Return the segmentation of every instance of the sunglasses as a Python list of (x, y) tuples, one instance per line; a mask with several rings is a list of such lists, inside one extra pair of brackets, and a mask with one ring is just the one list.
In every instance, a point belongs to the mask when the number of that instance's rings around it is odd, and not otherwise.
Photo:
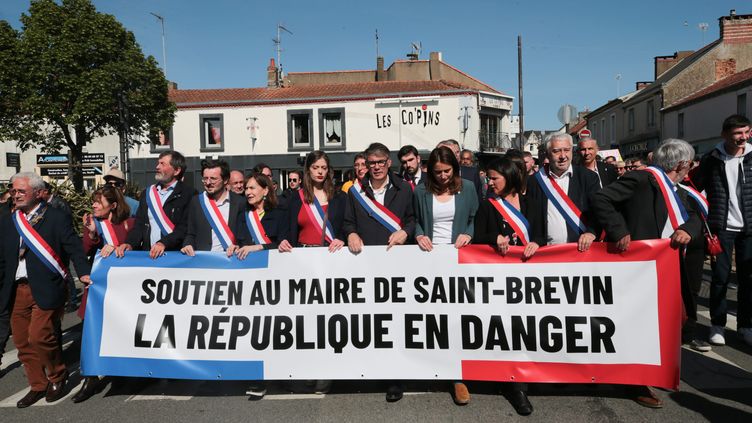
[(298, 182), (298, 179), (296, 178), (289, 178), (289, 180), (288, 178), (289, 182)]

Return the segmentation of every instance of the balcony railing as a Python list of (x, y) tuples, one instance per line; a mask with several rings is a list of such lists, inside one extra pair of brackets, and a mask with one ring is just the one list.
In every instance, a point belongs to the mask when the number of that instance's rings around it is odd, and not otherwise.
[(479, 131), (479, 140), (480, 150), (483, 152), (503, 152), (511, 148), (512, 148), (512, 140), (509, 133), (503, 132), (497, 132)]

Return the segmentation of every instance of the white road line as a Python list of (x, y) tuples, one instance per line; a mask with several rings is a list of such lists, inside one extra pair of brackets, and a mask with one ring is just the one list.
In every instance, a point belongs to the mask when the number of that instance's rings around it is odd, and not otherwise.
[[(727, 314), (727, 323), (726, 328), (735, 331), (737, 330), (737, 320), (735, 315), (731, 314)], [(706, 318), (710, 321), (710, 314), (708, 310), (699, 310), (698, 309), (697, 314)]]
[[(14, 349), (3, 354), (2, 363), (0, 363), (0, 371), (1, 371), (13, 365), (18, 362), (18, 350)], [(81, 333), (77, 331), (75, 332), (68, 331), (68, 332), (63, 333), (63, 350), (67, 349), (73, 342), (81, 337)], [(9, 338), (9, 343), (13, 342)]]
[(274, 394), (272, 395), (266, 395), (262, 398), (265, 400), (291, 400), (312, 399), (316, 399), (318, 400), (326, 398), (326, 394)]
[(133, 395), (126, 399), (125, 402), (136, 401), (157, 401), (162, 400), (181, 401), (185, 401), (189, 400), (193, 398), (193, 396), (177, 396), (171, 395), (158, 394), (154, 395)]
[[(24, 397), (29, 391), (28, 386), (22, 390), (0, 401), (0, 408), (15, 408), (17, 401)], [(68, 398), (74, 395), (80, 388), (83, 382), (83, 379), (79, 384), (74, 387), (68, 387), (69, 391), (63, 398), (53, 403), (49, 403), (42, 399), (33, 405), (31, 407), (44, 406), (52, 406), (64, 402)]]

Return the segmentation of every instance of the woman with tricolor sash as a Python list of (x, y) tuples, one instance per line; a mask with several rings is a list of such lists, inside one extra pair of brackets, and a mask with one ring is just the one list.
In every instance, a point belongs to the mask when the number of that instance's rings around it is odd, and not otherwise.
[(335, 252), (344, 246), (342, 227), (347, 194), (335, 189), (328, 156), (323, 151), (317, 150), (308, 154), (305, 158), (303, 184), (297, 195), (290, 197), (288, 205), (288, 219), (280, 237), (279, 252), (289, 252), (294, 247), (306, 247), (327, 246), (330, 252)]
[[(527, 214), (527, 203), (521, 193), (524, 186), (524, 161), (520, 161), (507, 157), (492, 160), (487, 166), (488, 188), (488, 198), (480, 204), (475, 221), (475, 233), (473, 239), (473, 244), (489, 244), (504, 256), (511, 246), (524, 247), (523, 257), (527, 259), (533, 256), (540, 245), (531, 239), (530, 225)], [(528, 415), (532, 413), (533, 408), (527, 397), (527, 385), (523, 383), (508, 383), (505, 394), (519, 415)]]
[(237, 251), (239, 259), (245, 259), (249, 253), (267, 249), (278, 249), (278, 239), (285, 216), (277, 206), (277, 198), (272, 186), (272, 180), (267, 176), (260, 173), (254, 173), (245, 181), (245, 194), (247, 205), (244, 215), (246, 224), (253, 240), (253, 245), (244, 246)]
[[(91, 197), (92, 203), (92, 213), (86, 213), (83, 217), (83, 245), (85, 254), (93, 258), (99, 249), (99, 255), (104, 258), (108, 257), (120, 244), (124, 242), (130, 230), (134, 227), (135, 219), (131, 215), (129, 207), (120, 190), (110, 185), (106, 185), (94, 191)], [(81, 388), (72, 398), (74, 403), (83, 402), (98, 392), (102, 388), (98, 376), (86, 376)], [(88, 296), (88, 286), (86, 286), (78, 312), (79, 317), (83, 320)]]

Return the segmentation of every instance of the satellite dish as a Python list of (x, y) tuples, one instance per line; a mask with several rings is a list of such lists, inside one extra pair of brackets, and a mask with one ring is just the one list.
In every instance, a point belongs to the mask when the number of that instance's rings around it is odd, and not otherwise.
[(557, 113), (557, 117), (559, 121), (562, 125), (565, 125), (572, 121), (577, 115), (577, 110), (575, 106), (566, 104), (559, 108)]

